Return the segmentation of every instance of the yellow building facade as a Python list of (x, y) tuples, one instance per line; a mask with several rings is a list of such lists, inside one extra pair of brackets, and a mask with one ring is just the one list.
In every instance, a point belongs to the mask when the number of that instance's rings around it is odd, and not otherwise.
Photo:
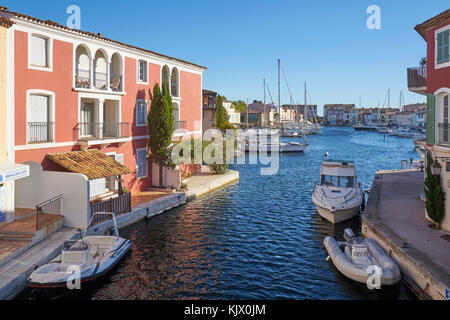
[(13, 144), (10, 138), (13, 134), (7, 123), (13, 108), (8, 98), (10, 91), (8, 88), (8, 76), (11, 74), (7, 71), (13, 67), (13, 65), (8, 58), (8, 43), (9, 31), (13, 24), (9, 19), (0, 17), (0, 226), (10, 223), (14, 221), (14, 181), (29, 175), (29, 167), (25, 165), (16, 165), (11, 157)]

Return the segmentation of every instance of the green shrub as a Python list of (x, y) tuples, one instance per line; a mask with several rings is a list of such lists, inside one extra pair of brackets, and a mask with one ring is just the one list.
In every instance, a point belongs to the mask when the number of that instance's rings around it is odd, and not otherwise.
[(212, 164), (208, 166), (213, 174), (223, 174), (229, 171), (229, 167), (228, 164)]
[(223, 131), (230, 130), (236, 130), (236, 128), (228, 122), (226, 122), (222, 124), (219, 127), (219, 129)]

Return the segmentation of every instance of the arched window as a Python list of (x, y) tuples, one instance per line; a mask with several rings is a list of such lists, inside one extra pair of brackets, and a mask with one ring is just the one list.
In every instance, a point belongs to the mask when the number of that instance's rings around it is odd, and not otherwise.
[(171, 79), (171, 95), (174, 97), (179, 97), (179, 73), (177, 68), (173, 68), (172, 70)]
[(80, 88), (90, 88), (91, 83), (90, 74), (90, 63), (91, 55), (88, 49), (83, 45), (79, 45), (76, 50), (76, 54), (75, 77), (75, 87)]
[(177, 103), (175, 103), (173, 104), (173, 108), (174, 126), (175, 130), (180, 129), (180, 116), (179, 107)]
[(98, 89), (102, 90), (106, 90), (107, 78), (107, 59), (106, 55), (102, 50), (98, 50), (95, 56), (94, 67), (94, 80), (95, 88)]
[(164, 84), (165, 82), (168, 86), (170, 91), (170, 81), (169, 83), (170, 75), (170, 70), (168, 66), (164, 66), (162, 70), (162, 79), (161, 90), (164, 86)]
[(111, 90), (116, 91), (123, 91), (123, 83), (122, 68), (123, 70), (122, 63), (122, 58), (119, 53), (114, 53), (112, 56), (111, 60), (110, 71), (110, 86)]

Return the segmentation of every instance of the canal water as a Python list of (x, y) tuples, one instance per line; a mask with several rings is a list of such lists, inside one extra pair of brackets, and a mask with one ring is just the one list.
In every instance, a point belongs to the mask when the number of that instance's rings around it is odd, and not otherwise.
[(105, 280), (86, 290), (63, 296), (69, 299), (414, 299), (413, 295), (401, 284), (381, 290), (371, 290), (342, 276), (331, 263), (326, 261), (326, 252), (323, 246), (323, 237), (332, 236), (341, 239), (345, 227), (352, 227), (356, 234), (361, 232), (360, 217), (334, 226), (321, 218), (315, 211), (311, 196), (316, 183), (324, 153), (328, 152), (331, 158), (356, 161), (359, 181), (363, 183), (364, 189), (370, 188), (376, 169), (401, 169), (401, 160), (418, 159), (411, 139), (392, 137), (373, 132), (357, 132), (350, 128), (323, 128), (323, 134), (309, 137), (310, 145), (305, 154), (291, 154), (281, 156), (279, 174), (272, 176), (260, 176), (260, 165), (239, 165), (231, 168), (240, 172), (240, 182), (219, 190), (171, 211), (121, 230), (121, 235), (133, 242), (132, 251)]

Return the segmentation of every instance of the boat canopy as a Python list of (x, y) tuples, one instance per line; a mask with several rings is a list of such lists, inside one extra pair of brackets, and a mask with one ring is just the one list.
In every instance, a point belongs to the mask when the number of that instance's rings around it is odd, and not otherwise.
[(339, 176), (342, 177), (352, 177), (356, 176), (356, 170), (355, 166), (353, 162), (339, 161), (325, 161), (322, 166), (321, 173), (321, 175)]

